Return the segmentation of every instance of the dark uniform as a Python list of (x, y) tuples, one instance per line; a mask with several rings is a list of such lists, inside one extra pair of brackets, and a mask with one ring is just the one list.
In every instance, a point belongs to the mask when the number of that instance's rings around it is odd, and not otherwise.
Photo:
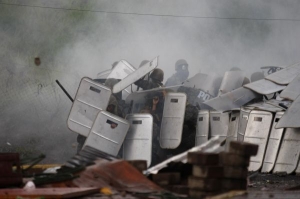
[(165, 84), (166, 87), (178, 85), (182, 84), (188, 78), (189, 74), (188, 68), (188, 64), (185, 59), (180, 59), (175, 63), (175, 67), (176, 73), (171, 76), (167, 81)]
[[(152, 161), (151, 165), (155, 165), (165, 159), (164, 153), (160, 146), (159, 142), (160, 132), (160, 128), (163, 110), (164, 97), (163, 96), (162, 92), (151, 92), (146, 98), (146, 102), (145, 106), (141, 111), (141, 113), (150, 113), (153, 117), (153, 132), (152, 153)], [(136, 85), (140, 87), (144, 90), (148, 90), (156, 88), (163, 87), (163, 83), (162, 83), (164, 76), (164, 72), (160, 69), (157, 68), (153, 70), (153, 71), (150, 75), (148, 80), (144, 80), (142, 79), (135, 82), (135, 86)]]
[(153, 70), (153, 71), (150, 75), (150, 76), (149, 80), (140, 79), (134, 83), (136, 85), (144, 90), (149, 90), (155, 88), (162, 87), (163, 85), (162, 80), (163, 82), (164, 77), (164, 73), (161, 69), (157, 68)]

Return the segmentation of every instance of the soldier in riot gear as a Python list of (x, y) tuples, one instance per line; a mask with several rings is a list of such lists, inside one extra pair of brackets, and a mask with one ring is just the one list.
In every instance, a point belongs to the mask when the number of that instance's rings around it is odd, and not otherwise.
[(185, 59), (180, 59), (175, 63), (175, 67), (176, 73), (174, 74), (169, 78), (165, 84), (165, 86), (170, 86), (179, 85), (183, 83), (188, 78), (189, 74), (188, 68), (188, 64)]
[(144, 80), (143, 78), (139, 80), (134, 83), (136, 85), (144, 90), (149, 90), (155, 88), (162, 87), (163, 85), (164, 74), (163, 70), (159, 69), (160, 68), (155, 68), (152, 72), (149, 77), (150, 77), (149, 80)]

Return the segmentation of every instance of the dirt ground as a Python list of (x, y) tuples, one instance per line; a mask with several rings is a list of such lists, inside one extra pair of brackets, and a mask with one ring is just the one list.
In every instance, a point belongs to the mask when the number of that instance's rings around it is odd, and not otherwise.
[[(277, 174), (271, 174), (257, 173), (253, 173), (248, 175), (250, 176), (249, 180), (248, 189), (250, 191), (266, 191), (271, 190), (269, 191), (276, 190), (287, 190), (293, 188), (295, 188), (292, 190), (300, 190), (300, 176), (295, 175)], [(295, 186), (299, 186), (298, 188)]]

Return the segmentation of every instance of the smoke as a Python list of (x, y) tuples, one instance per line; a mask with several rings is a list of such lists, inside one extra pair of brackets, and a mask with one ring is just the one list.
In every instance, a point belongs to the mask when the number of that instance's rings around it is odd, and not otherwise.
[[(85, 76), (95, 78), (99, 72), (111, 68), (111, 63), (124, 59), (137, 68), (142, 60), (149, 60), (159, 56), (159, 67), (165, 71), (165, 80), (175, 72), (175, 62), (179, 59), (185, 59), (189, 63), (190, 77), (200, 71), (204, 73), (215, 73), (221, 75), (232, 67), (238, 67), (247, 72), (249, 77), (262, 66), (269, 65), (288, 65), (298, 61), (300, 41), (298, 37), (300, 30), (300, 22), (291, 20), (271, 20), (275, 19), (298, 19), (300, 5), (299, 1), (270, 1), (226, 0), (222, 1), (210, 0), (201, 1), (195, 0), (164, 0), (146, 1), (126, 0), (122, 1), (110, 0), (67, 0), (63, 1), (29, 0), (18, 1), (0, 0), (0, 3), (29, 5), (27, 6), (17, 6), (0, 4), (0, 82), (1, 93), (0, 114), (4, 117), (0, 122), (0, 145), (5, 146), (2, 151), (12, 150), (4, 143), (9, 142), (12, 146), (19, 145), (18, 150), (28, 155), (44, 151), (47, 155), (47, 162), (62, 162), (75, 153), (76, 134), (67, 129), (66, 121), (72, 104), (55, 83), (56, 78), (65, 86), (72, 96), (75, 96), (80, 79)], [(38, 67), (34, 62), (35, 57), (40, 57), (41, 63)]]

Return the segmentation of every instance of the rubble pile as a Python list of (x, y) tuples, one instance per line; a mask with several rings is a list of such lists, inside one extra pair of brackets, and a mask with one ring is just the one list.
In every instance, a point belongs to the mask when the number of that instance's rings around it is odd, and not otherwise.
[(258, 146), (253, 144), (248, 143), (236, 142), (230, 142), (229, 152), (222, 152), (218, 154), (214, 153), (193, 152), (188, 154), (188, 162), (193, 165), (192, 174), (193, 175), (188, 178), (189, 196), (195, 198), (199, 198), (210, 195), (215, 195), (223, 192), (227, 192), (233, 190), (247, 190), (247, 178), (248, 172), (247, 168), (250, 160), (250, 156), (256, 155), (258, 150)]

